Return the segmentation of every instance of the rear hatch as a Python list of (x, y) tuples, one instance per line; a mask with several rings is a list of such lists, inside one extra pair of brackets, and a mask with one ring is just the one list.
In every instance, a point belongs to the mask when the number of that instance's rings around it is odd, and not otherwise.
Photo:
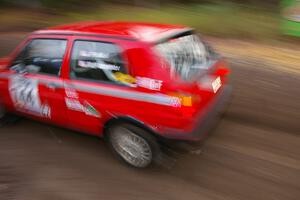
[(164, 63), (170, 67), (170, 76), (174, 78), (179, 77), (184, 86), (185, 91), (178, 87), (179, 92), (178, 96), (186, 96), (193, 101), (186, 105), (197, 109), (208, 103), (221, 89), (226, 80), (226, 75), (228, 71), (225, 67), (225, 63), (215, 51), (197, 35), (191, 32), (187, 32), (168, 39), (156, 45), (155, 49), (160, 55)]
[(176, 36), (156, 45), (155, 48), (159, 52), (162, 57), (166, 59), (171, 68), (171, 76), (179, 75), (182, 80), (188, 82), (194, 82), (198, 80), (200, 76), (207, 74), (219, 58), (218, 54), (213, 51), (211, 47), (202, 41), (198, 35), (188, 32), (179, 36)]

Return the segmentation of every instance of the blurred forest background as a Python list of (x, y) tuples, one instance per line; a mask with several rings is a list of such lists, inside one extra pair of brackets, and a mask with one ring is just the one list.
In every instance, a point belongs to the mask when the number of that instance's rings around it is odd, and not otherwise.
[(249, 39), (261, 41), (273, 41), (281, 38), (280, 23), (280, 0), (155, 0), (151, 1), (135, 0), (37, 0), (0, 0), (0, 32), (21, 31), (27, 32), (44, 27), (69, 22), (85, 20), (119, 20), (142, 21), (166, 23), (183, 24), (194, 27), (200, 32), (212, 36), (242, 39)]

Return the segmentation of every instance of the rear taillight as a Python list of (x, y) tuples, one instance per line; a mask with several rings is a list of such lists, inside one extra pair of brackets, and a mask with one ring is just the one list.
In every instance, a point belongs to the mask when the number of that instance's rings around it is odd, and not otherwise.
[(196, 102), (200, 99), (198, 97), (190, 94), (182, 93), (179, 92), (175, 93), (171, 93), (170, 95), (179, 99), (180, 101), (180, 105), (179, 109), (182, 116), (185, 117), (190, 117), (194, 115), (196, 110), (195, 106)]
[(181, 93), (171, 93), (170, 95), (179, 99), (180, 101), (181, 106), (190, 107), (193, 105), (193, 99), (192, 95), (189, 95)]
[(230, 70), (226, 68), (220, 68), (216, 70), (215, 75), (218, 76), (222, 76), (220, 77), (226, 76), (230, 74)]

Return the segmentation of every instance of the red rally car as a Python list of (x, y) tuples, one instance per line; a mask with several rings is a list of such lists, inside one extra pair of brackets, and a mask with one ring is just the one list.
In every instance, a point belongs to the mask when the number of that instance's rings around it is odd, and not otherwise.
[(226, 83), (229, 70), (226, 67), (226, 63), (190, 28), (183, 26), (146, 23), (118, 22), (82, 22), (73, 24), (58, 26), (34, 32), (27, 37), (9, 56), (0, 60), (0, 119), (5, 117), (5, 113), (13, 113), (87, 133), (92, 135), (105, 137), (113, 151), (116, 155), (130, 165), (140, 168), (146, 167), (156, 159), (159, 153), (158, 141), (162, 138), (181, 140), (199, 140), (204, 137), (229, 98), (232, 88)]

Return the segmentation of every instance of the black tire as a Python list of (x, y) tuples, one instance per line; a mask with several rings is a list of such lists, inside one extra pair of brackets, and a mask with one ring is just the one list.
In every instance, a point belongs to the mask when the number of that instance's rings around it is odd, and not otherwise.
[(4, 118), (6, 114), (5, 107), (4, 108), (3, 104), (0, 103), (0, 127), (4, 122)]
[(143, 129), (128, 123), (117, 123), (108, 128), (107, 135), (107, 141), (114, 154), (120, 159), (129, 165), (136, 168), (144, 168), (148, 167), (155, 162), (160, 154), (160, 149), (155, 137), (148, 132)]

